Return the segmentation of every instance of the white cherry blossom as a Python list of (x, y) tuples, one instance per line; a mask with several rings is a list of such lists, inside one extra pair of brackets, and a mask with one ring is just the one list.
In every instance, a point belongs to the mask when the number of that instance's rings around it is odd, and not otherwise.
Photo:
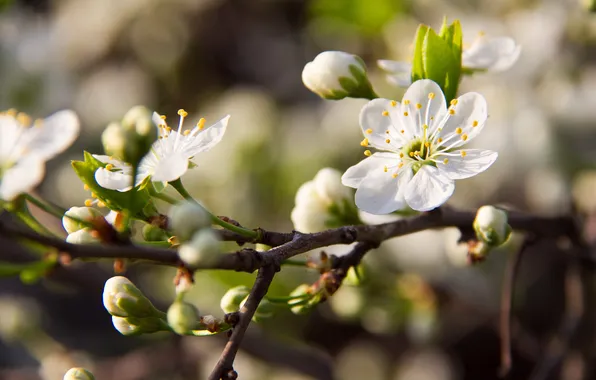
[(449, 107), (439, 86), (433, 81), (427, 79), (417, 81), (408, 88), (401, 103), (385, 99), (374, 99), (364, 106), (360, 114), (360, 124), (365, 137), (360, 145), (375, 148), (381, 151), (373, 154), (368, 150), (364, 151), (367, 158), (347, 170), (342, 177), (342, 184), (356, 189), (355, 202), (361, 210), (374, 214), (386, 214), (410, 206), (413, 210), (426, 211), (439, 207), (452, 195), (455, 187), (454, 181), (471, 177), (484, 171), (497, 159), (497, 153), (488, 150), (472, 149), (462, 149), (465, 144), (472, 140), (483, 130), (487, 117), (487, 105), (484, 97), (477, 93), (467, 93), (452, 101)]
[[(158, 182), (169, 182), (178, 179), (188, 170), (190, 161), (199, 153), (207, 151), (220, 142), (225, 132), (229, 119), (229, 115), (209, 127), (205, 127), (205, 119), (201, 119), (193, 129), (183, 131), (183, 123), (188, 112), (179, 109), (178, 113), (180, 117), (177, 132), (167, 125), (164, 117), (156, 113), (153, 114), (153, 120), (158, 129), (158, 140), (153, 144), (151, 149), (140, 162), (134, 186), (140, 185), (147, 177), (151, 177), (151, 181)], [(105, 168), (99, 168), (95, 174), (95, 178), (99, 185), (105, 188), (121, 191), (129, 191), (132, 187), (132, 181), (133, 169), (131, 165), (108, 156), (100, 155), (93, 156), (107, 165)]]
[(66, 110), (57, 112), (43, 120), (32, 121), (28, 115), (11, 110), (0, 114), (0, 200), (11, 201), (19, 195), (30, 191), (42, 181), (45, 173), (45, 162), (62, 152), (72, 144), (79, 134), (79, 121), (74, 111)]

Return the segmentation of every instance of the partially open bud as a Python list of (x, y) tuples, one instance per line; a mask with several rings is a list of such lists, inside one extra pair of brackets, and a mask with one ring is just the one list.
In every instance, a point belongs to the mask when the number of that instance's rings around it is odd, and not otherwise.
[(64, 228), (68, 234), (71, 234), (82, 229), (87, 226), (78, 221), (90, 222), (94, 219), (98, 217), (103, 217), (101, 213), (97, 209), (90, 207), (72, 207), (68, 210), (67, 210), (62, 219), (62, 223)]
[(319, 54), (313, 61), (306, 64), (302, 73), (302, 79), (305, 86), (322, 98), (336, 100), (348, 97), (372, 99), (376, 97), (367, 76), (366, 70), (366, 66), (360, 57), (348, 53), (337, 51), (326, 51)]
[(128, 162), (134, 165), (139, 163), (144, 156), (148, 153), (157, 138), (157, 128), (152, 119), (152, 112), (145, 107), (141, 106), (135, 106), (126, 113), (122, 121), (122, 127), (125, 133), (126, 138), (126, 142), (123, 159)]
[(197, 323), (199, 319), (199, 313), (196, 307), (190, 303), (179, 301), (175, 301), (169, 308), (167, 312), (167, 321), (171, 328), (179, 335), (183, 335), (196, 328)]
[[(264, 320), (273, 316), (275, 306), (269, 301), (267, 299), (263, 298), (260, 302), (252, 318), (253, 322), (260, 322)], [(241, 303), (239, 306), (240, 310), (243, 307), (248, 298), (248, 295)]]
[(203, 228), (209, 227), (211, 223), (209, 214), (197, 203), (185, 200), (171, 207), (168, 214), (169, 220), (168, 225), (174, 234), (178, 237), (180, 241), (187, 241), (191, 239), (194, 233)]
[(116, 122), (111, 122), (105, 129), (102, 134), (101, 139), (104, 151), (107, 155), (116, 157), (124, 160), (125, 153), (124, 153), (126, 144), (127, 144), (126, 138), (126, 134), (121, 125)]
[(71, 368), (71, 369), (67, 371), (63, 378), (63, 380), (95, 380), (95, 378), (93, 374), (89, 371), (83, 368)]
[(111, 315), (119, 317), (134, 317), (138, 318), (155, 317), (159, 317), (159, 313), (152, 304), (131, 281), (124, 277), (120, 276), (115, 276), (106, 281), (103, 294), (103, 302), (104, 306)]
[(69, 243), (74, 244), (89, 244), (100, 243), (101, 241), (96, 233), (93, 229), (89, 228), (84, 228), (69, 234), (65, 240)]
[(145, 240), (149, 242), (158, 241), (167, 241), (170, 236), (162, 229), (158, 227), (151, 224), (144, 224), (142, 231), (142, 235)]
[(478, 209), (476, 217), (473, 224), (474, 229), (479, 240), (480, 240), (492, 247), (496, 247), (504, 243), (509, 237), (511, 233), (511, 229), (508, 223), (507, 213), (504, 211), (489, 205), (490, 206), (483, 206)]
[(319, 293), (313, 295), (313, 290), (311, 286), (307, 284), (302, 284), (290, 293), (290, 297), (296, 297), (288, 302), (288, 304), (291, 308), (292, 313), (299, 315), (304, 314), (308, 312), (321, 301), (321, 297)]
[(240, 305), (243, 301), (248, 295), (251, 290), (246, 286), (240, 285), (242, 286), (237, 286), (228, 290), (222, 298), (220, 302), (220, 306), (222, 310), (226, 313), (230, 313), (238, 311), (240, 309)]
[(160, 318), (154, 317), (143, 318), (127, 317), (126, 318), (122, 317), (112, 316), (112, 322), (115, 329), (123, 335), (128, 336), (137, 336), (137, 335), (153, 333), (160, 331), (167, 331), (165, 324)]
[(195, 233), (192, 240), (180, 246), (178, 253), (181, 260), (191, 268), (207, 267), (214, 264), (218, 260), (220, 251), (220, 241), (218, 236), (212, 229), (204, 229)]

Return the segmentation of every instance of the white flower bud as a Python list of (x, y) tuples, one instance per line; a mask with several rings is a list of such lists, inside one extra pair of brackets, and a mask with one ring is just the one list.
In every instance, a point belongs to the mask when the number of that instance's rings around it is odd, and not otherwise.
[(124, 158), (124, 152), (126, 144), (126, 134), (121, 125), (117, 121), (109, 124), (103, 132), (101, 138), (102, 144), (104, 148), (104, 152), (109, 155), (114, 156), (120, 158)]
[(89, 207), (72, 207), (68, 210), (67, 210), (62, 219), (63, 226), (67, 233), (71, 234), (86, 227), (78, 221), (90, 222), (94, 219), (98, 217), (102, 217), (102, 215), (97, 209)]
[(128, 336), (134, 336), (162, 331), (168, 331), (164, 321), (163, 323), (160, 318), (154, 317), (141, 318), (112, 316), (112, 322), (115, 329), (123, 335)]
[[(264, 320), (273, 316), (275, 306), (271, 302), (264, 298), (260, 302), (252, 318), (253, 321), (258, 323)], [(245, 303), (248, 299), (247, 295), (246, 297), (240, 304), (240, 308), (241, 310)]]
[(182, 245), (181, 246), (178, 252), (180, 259), (189, 266), (194, 268), (203, 267), (207, 267), (215, 263), (219, 257), (220, 249), (220, 241), (216, 233), (210, 229), (204, 229), (194, 233), (192, 240)]
[(196, 307), (190, 303), (177, 301), (170, 306), (167, 312), (167, 321), (170, 326), (177, 334), (182, 335), (186, 334), (189, 331), (195, 329), (199, 318), (199, 313)]
[(35, 303), (25, 298), (16, 298), (4, 296), (0, 298), (0, 336), (3, 340), (8, 342), (28, 336), (39, 329), (39, 317), (40, 313), (39, 309)]
[(197, 203), (185, 200), (171, 207), (168, 214), (169, 220), (169, 226), (174, 234), (178, 237), (180, 241), (187, 241), (191, 239), (194, 233), (201, 229), (208, 227), (211, 223), (209, 214)]
[(476, 217), (473, 224), (478, 239), (484, 241), (489, 245), (495, 247), (501, 245), (508, 239), (512, 229), (509, 227), (507, 213), (504, 211), (489, 205), (490, 206), (483, 206), (478, 209)]
[(338, 51), (326, 51), (319, 54), (313, 61), (306, 64), (302, 73), (302, 79), (305, 86), (309, 89), (323, 98), (328, 99), (341, 99), (348, 96), (355, 97), (371, 98), (375, 96), (367, 77), (365, 64), (358, 56)]
[(67, 371), (63, 378), (63, 380), (95, 380), (95, 378), (93, 374), (89, 371), (83, 368), (71, 368), (71, 369)]
[(319, 196), (327, 203), (340, 203), (347, 199), (349, 201), (352, 197), (352, 191), (341, 183), (341, 179), (342, 173), (335, 169), (331, 168), (322, 168), (316, 175), (314, 179), (315, 188)]
[(111, 315), (121, 317), (132, 317), (143, 318), (157, 316), (157, 311), (151, 303), (131, 281), (124, 277), (120, 276), (115, 276), (106, 281), (103, 293), (103, 302), (104, 306)]
[(246, 286), (240, 285), (242, 286), (237, 286), (228, 290), (222, 298), (220, 302), (220, 306), (222, 310), (226, 313), (230, 313), (238, 311), (240, 309), (240, 305), (243, 301), (248, 295), (251, 290)]
[(148, 136), (151, 137), (151, 143), (155, 140), (156, 136), (155, 131), (155, 126), (152, 119), (152, 112), (144, 106), (135, 106), (126, 113), (122, 121), (123, 128), (127, 131), (132, 130), (139, 136), (144, 137)]
[(91, 228), (84, 228), (69, 234), (65, 240), (69, 243), (74, 244), (92, 244), (101, 242), (101, 240), (99, 239)]

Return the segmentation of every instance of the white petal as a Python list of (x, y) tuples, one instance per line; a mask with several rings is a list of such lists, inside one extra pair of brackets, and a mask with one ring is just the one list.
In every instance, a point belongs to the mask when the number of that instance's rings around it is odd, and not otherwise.
[(152, 120), (156, 127), (159, 127), (159, 125), (164, 124), (165, 124), (165, 122), (161, 117), (161, 115), (156, 112), (153, 112), (152, 116)]
[(131, 165), (119, 160), (106, 155), (99, 155), (93, 154), (92, 156), (99, 161), (106, 164), (112, 164), (115, 168), (120, 169), (126, 172), (132, 172), (132, 168)]
[(18, 124), (15, 118), (5, 115), (0, 115), (0, 162), (9, 160), (15, 153), (18, 155), (20, 152), (14, 152), (19, 149), (17, 147), (19, 138), (25, 130), (25, 129)]
[(181, 177), (188, 169), (189, 162), (186, 156), (178, 152), (174, 152), (174, 153), (160, 160), (155, 168), (152, 177), (152, 181), (159, 181), (168, 182), (173, 181)]
[(42, 181), (45, 171), (44, 163), (42, 159), (34, 156), (30, 156), (21, 160), (20, 160), (13, 166), (4, 172), (3, 176), (0, 179), (0, 199), (7, 201), (11, 201), (19, 195), (30, 191)]
[(98, 168), (95, 173), (95, 180), (101, 187), (112, 190), (117, 190), (123, 192), (130, 190), (132, 188), (131, 183), (132, 179), (132, 175), (121, 171), (115, 171), (117, 172), (110, 171), (104, 168)]
[(383, 168), (378, 168), (369, 173), (360, 184), (356, 192), (355, 199), (356, 206), (363, 211), (374, 214), (387, 214), (399, 209), (403, 209), (406, 205), (404, 198), (404, 190), (408, 187), (408, 183), (412, 177), (412, 172), (409, 167), (399, 171), (398, 177), (394, 178), (391, 171), (385, 172)]
[(506, 37), (501, 37), (497, 38), (480, 38), (468, 49), (463, 52), (462, 59), (462, 66), (474, 69), (485, 69), (493, 71), (503, 71), (509, 69), (517, 60), (521, 52), (521, 46), (517, 45), (513, 39)]
[(188, 136), (181, 135), (180, 149), (177, 150), (180, 151), (188, 158), (190, 158), (201, 152), (204, 152), (209, 150), (221, 141), (226, 130), (230, 115), (227, 115), (216, 123), (200, 131), (197, 126)]
[(406, 74), (400, 75), (402, 74), (398, 75), (386, 75), (386, 78), (389, 83), (397, 87), (404, 88), (406, 88), (410, 86), (412, 82), (410, 74), (404, 75)]
[[(368, 139), (370, 146), (374, 147), (381, 150), (396, 151), (400, 149), (411, 136), (406, 129), (403, 134), (400, 132), (406, 128), (400, 124), (399, 109), (399, 103), (387, 99), (377, 98), (367, 103), (362, 109), (360, 113), (360, 125), (364, 135)], [(389, 143), (387, 143), (386, 139), (389, 139)]]
[(412, 65), (411, 63), (402, 61), (382, 60), (377, 60), (378, 67), (390, 74), (404, 74), (411, 75)]
[(443, 204), (453, 193), (455, 187), (454, 182), (435, 167), (428, 165), (423, 165), (414, 176), (408, 185), (405, 192), (405, 199), (408, 205), (413, 209), (419, 211), (429, 211)]
[[(483, 96), (474, 92), (469, 92), (457, 98), (457, 104), (450, 107), (456, 112), (452, 115), (448, 115), (447, 119), (442, 127), (440, 135), (444, 141), (443, 145), (455, 147), (465, 144), (473, 139), (480, 133), (484, 126), (488, 117), (487, 102)], [(462, 128), (461, 133), (454, 135), (458, 128)], [(465, 134), (466, 138), (462, 138)], [(458, 144), (451, 145), (456, 142)]]
[(384, 152), (377, 152), (361, 161), (357, 164), (347, 169), (341, 179), (343, 185), (354, 188), (358, 188), (363, 180), (372, 170), (383, 169), (384, 166), (393, 166), (400, 162), (399, 154)]
[(402, 111), (400, 115), (402, 119), (413, 131), (416, 136), (423, 136), (422, 125), (426, 124), (429, 128), (428, 134), (432, 132), (443, 118), (446, 112), (446, 101), (442, 91), (439, 85), (433, 81), (428, 79), (423, 79), (415, 82), (410, 86), (404, 95), (402, 102)]
[(41, 126), (33, 126), (30, 130), (33, 135), (27, 145), (29, 153), (37, 155), (45, 160), (49, 159), (68, 148), (78, 136), (80, 127), (77, 115), (72, 110), (64, 110), (55, 113), (44, 120)]
[[(497, 153), (489, 150), (471, 149), (453, 151), (453, 156), (445, 156), (448, 160), (447, 164), (444, 164), (443, 157), (439, 156), (438, 159), (437, 166), (441, 172), (445, 173), (451, 180), (464, 179), (474, 176), (486, 170), (494, 163), (498, 156)], [(462, 151), (465, 151), (465, 157), (462, 157)]]

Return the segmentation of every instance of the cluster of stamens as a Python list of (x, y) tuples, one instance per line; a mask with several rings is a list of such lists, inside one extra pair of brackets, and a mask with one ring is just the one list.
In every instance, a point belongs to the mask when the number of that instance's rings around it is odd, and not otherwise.
[[(97, 205), (97, 207), (104, 208), (106, 207), (106, 204), (98, 198), (98, 196), (93, 192), (91, 192), (91, 198), (85, 200), (84, 205), (87, 207), (92, 207), (93, 205)], [(91, 191), (90, 187), (86, 184), (84, 184), (84, 190), (87, 191)], [(113, 167), (113, 165), (109, 164), (106, 167), (106, 169), (111, 170)], [(112, 166), (109, 169), (108, 166)]]

